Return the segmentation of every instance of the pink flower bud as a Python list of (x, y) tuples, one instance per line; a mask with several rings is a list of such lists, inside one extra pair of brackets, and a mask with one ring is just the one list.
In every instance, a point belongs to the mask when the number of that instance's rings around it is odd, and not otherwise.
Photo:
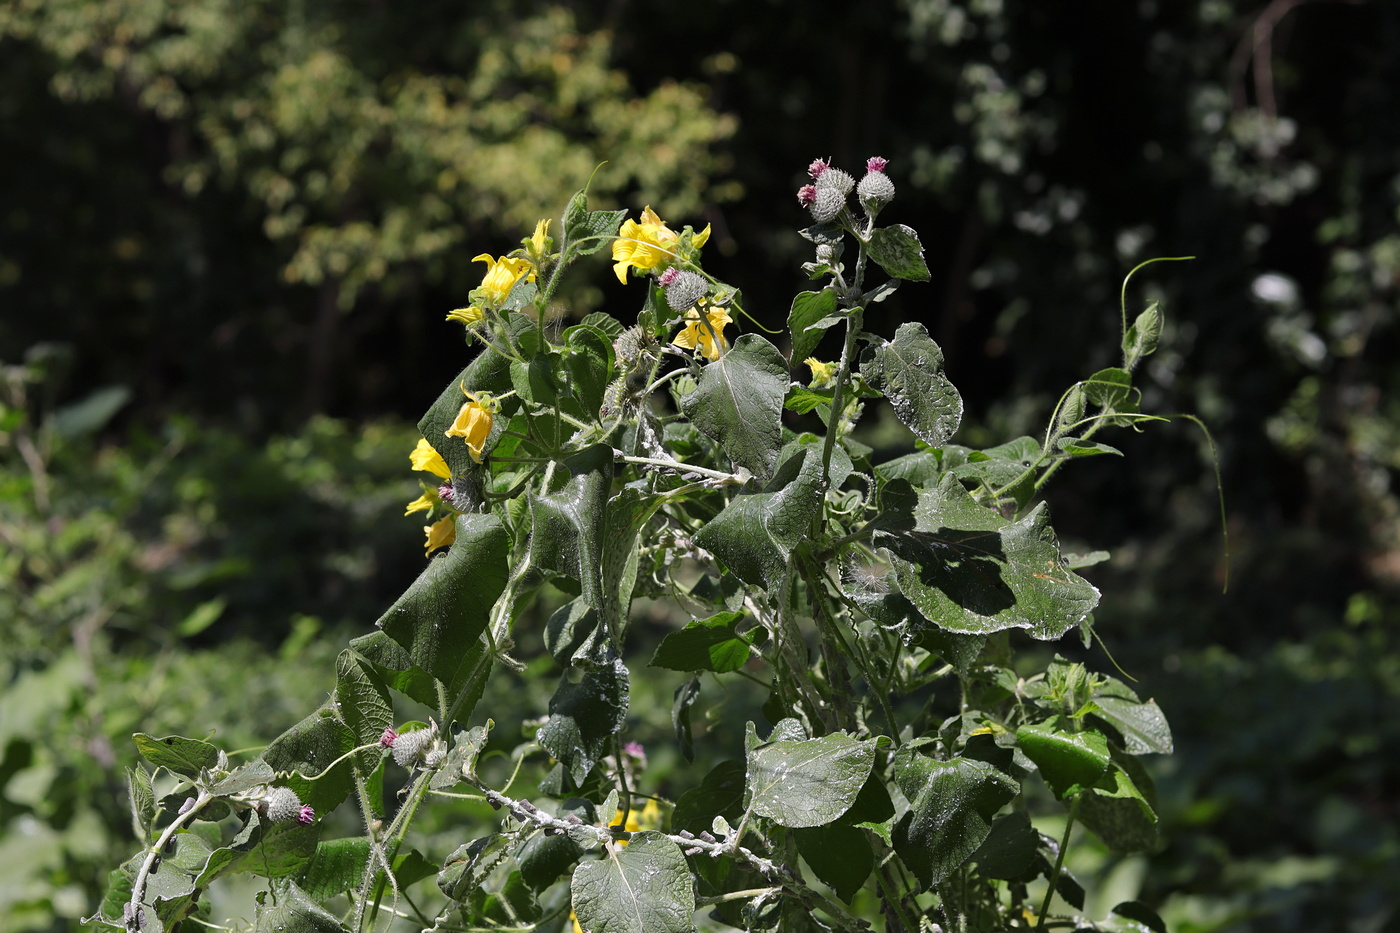
[(816, 190), (815, 186), (810, 184), (804, 186), (797, 192), (797, 196), (800, 206), (805, 208), (810, 206), (816, 201)]
[(397, 737), (397, 733), (391, 727), (384, 730), (379, 740), (379, 745), (384, 748), (392, 748)]
[(882, 157), (874, 156), (867, 159), (866, 167), (868, 172), (883, 172), (888, 164), (888, 160)]
[(813, 161), (809, 166), (807, 171), (810, 177), (814, 179), (818, 177), (829, 168), (829, 161), (820, 158)]
[(297, 822), (302, 825), (309, 825), (315, 821), (315, 813), (313, 807), (309, 805), (303, 805), (296, 817)]
[(658, 284), (664, 288), (669, 287), (677, 278), (680, 274), (680, 270), (674, 267), (669, 267), (658, 277)]

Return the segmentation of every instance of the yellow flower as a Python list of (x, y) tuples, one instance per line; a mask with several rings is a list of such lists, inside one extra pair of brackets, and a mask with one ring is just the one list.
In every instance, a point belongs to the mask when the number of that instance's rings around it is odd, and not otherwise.
[(803, 362), (809, 367), (811, 374), (810, 387), (814, 389), (826, 388), (832, 385), (835, 379), (837, 368), (837, 363), (825, 363), (818, 360), (814, 357), (809, 357)]
[(483, 318), (484, 313), (481, 307), (473, 306), (469, 306), (463, 308), (455, 309), (446, 316), (446, 320), (456, 320), (468, 326), (480, 322)]
[(708, 308), (704, 313), (704, 318), (708, 323), (708, 327), (701, 319), (701, 314), (698, 308), (693, 307), (686, 312), (686, 325), (672, 341), (672, 345), (680, 348), (691, 349), (698, 347), (703, 355), (713, 361), (719, 358), (723, 350), (727, 349), (728, 343), (723, 334), (723, 327), (733, 320), (723, 308)]
[(424, 492), (419, 498), (409, 503), (404, 514), (406, 516), (419, 511), (431, 511), (441, 499), (434, 489)]
[(454, 422), (443, 434), (448, 437), (462, 437), (474, 461), (481, 463), (484, 447), (489, 438), (493, 424), (493, 412), (472, 393), (466, 393), (470, 400), (463, 403)]
[[(625, 831), (631, 833), (639, 832), (645, 829), (657, 829), (661, 827), (662, 819), (660, 807), (655, 799), (648, 799), (644, 807), (639, 810), (635, 808), (630, 809), (624, 826), (621, 811), (617, 814), (610, 825), (615, 827), (622, 825)], [(623, 839), (622, 844), (627, 844)]]
[(450, 515), (424, 528), (426, 538), (425, 549), (427, 554), (431, 554), (434, 550), (451, 545), (455, 540), (455, 517)]
[(550, 219), (541, 219), (537, 224), (533, 234), (529, 241), (527, 248), (533, 264), (538, 270), (547, 251), (552, 244), (552, 238), (548, 237), (547, 233), (550, 223)]
[(484, 276), (482, 284), (472, 293), (493, 307), (500, 307), (522, 277), (531, 282), (534, 278), (533, 266), (526, 258), (503, 256), (498, 259), (484, 253), (474, 257), (472, 261), (482, 261), (488, 263), (488, 269)]
[[(619, 238), (613, 242), (612, 253), (615, 272), (621, 283), (626, 284), (628, 267), (644, 272), (669, 264), (676, 258), (674, 254), (681, 236), (669, 228), (648, 205), (643, 211), (640, 223), (628, 219), (624, 221), (619, 231)], [(705, 244), (711, 232), (708, 225), (702, 232), (693, 235), (689, 243), (697, 249)]]
[(435, 450), (427, 440), (420, 438), (416, 447), (410, 454), (411, 464), (415, 470), (427, 471), (443, 479), (451, 480), (451, 472), (441, 455)]

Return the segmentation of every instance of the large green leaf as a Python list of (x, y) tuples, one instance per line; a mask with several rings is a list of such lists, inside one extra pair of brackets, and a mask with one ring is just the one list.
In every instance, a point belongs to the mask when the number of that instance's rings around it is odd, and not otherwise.
[(737, 496), (713, 519), (695, 535), (696, 542), (716, 555), (740, 580), (775, 591), (781, 587), (791, 550), (810, 533), (811, 523), (821, 511), (824, 486), (820, 451), (814, 447), (799, 447), (784, 461), (765, 492)]
[(1058, 729), (1048, 722), (1021, 726), (1016, 733), (1017, 743), (1029, 758), (1035, 763), (1046, 782), (1060, 799), (1096, 784), (1111, 765), (1107, 740), (1096, 732), (1069, 732)]
[[(336, 700), (341, 718), (354, 734), (358, 745), (375, 744), (385, 730), (393, 725), (393, 706), (387, 688), (370, 662), (348, 647), (337, 658)], [(377, 747), (364, 750), (357, 755), (357, 762), (363, 772), (367, 774), (375, 769), (381, 760), (381, 750)]]
[(586, 605), (602, 612), (608, 595), (602, 581), (604, 532), (609, 491), (612, 479), (613, 455), (610, 447), (598, 443), (563, 461), (571, 473), (562, 488), (548, 496), (530, 495), (532, 560), (537, 567), (579, 580), (581, 597)]
[(1025, 876), (1035, 862), (1040, 842), (1040, 835), (1032, 828), (1028, 816), (1021, 811), (997, 817), (991, 826), (990, 833), (970, 858), (978, 863), (981, 874), (985, 877), (1003, 880), (1016, 880)]
[(717, 360), (703, 367), (696, 391), (681, 400), (683, 412), (701, 432), (714, 439), (735, 464), (745, 467), (762, 481), (772, 474), (781, 446), (781, 415), (789, 381), (787, 363), (773, 344), (757, 334), (744, 334)]
[(291, 881), (284, 881), (275, 885), (271, 896), (260, 895), (260, 903), (257, 911), (255, 933), (343, 933), (344, 929), (336, 917), (317, 904), (307, 893)]
[(788, 827), (812, 827), (825, 825), (840, 817), (852, 806), (870, 774), (874, 762), (876, 747), (874, 741), (862, 741), (843, 733), (833, 733), (819, 738), (798, 741), (774, 740), (752, 746), (748, 754), (747, 781), (750, 806), (755, 813)]
[(538, 731), (537, 738), (540, 745), (567, 768), (576, 785), (581, 784), (595, 763), (609, 748), (612, 737), (625, 724), (629, 695), (628, 669), (621, 659), (614, 659), (612, 663), (594, 670), (585, 670), (577, 682), (571, 682), (570, 672), (566, 672), (549, 705), (549, 721)]
[(456, 539), (446, 555), (432, 559), (422, 573), (376, 624), (407, 651), (413, 665), (433, 675), (447, 687), (450, 699), (461, 691), (483, 650), (480, 640), (491, 610), (506, 584), (509, 536), (498, 518), (489, 514), (461, 514), (456, 518)]
[(1079, 814), (1081, 822), (1099, 837), (1111, 851), (1122, 854), (1149, 851), (1156, 846), (1158, 837), (1158, 820), (1154, 805), (1155, 791), (1149, 774), (1137, 759), (1114, 750), (1112, 766), (1096, 786), (1080, 797)]
[(735, 629), (737, 622), (745, 616), (744, 612), (723, 612), (705, 619), (693, 620), (682, 629), (667, 635), (658, 647), (651, 660), (651, 666), (686, 672), (705, 670), (721, 673), (731, 672), (742, 667), (751, 656), (752, 650), (749, 638), (739, 635)]
[(609, 847), (604, 858), (580, 864), (572, 876), (572, 905), (584, 933), (691, 933), (694, 926), (695, 897), (693, 881), (681, 850), (661, 833), (646, 831), (634, 834), (627, 846)]
[(153, 737), (144, 733), (135, 733), (133, 739), (139, 752), (149, 763), (188, 777), (197, 777), (201, 770), (212, 767), (218, 763), (218, 748), (208, 743), (179, 736)]
[(794, 367), (811, 355), (823, 337), (827, 326), (826, 319), (836, 314), (838, 301), (834, 288), (825, 288), (820, 291), (799, 293), (794, 299), (787, 322), (792, 342), (791, 361)]
[(943, 371), (944, 354), (921, 323), (905, 323), (898, 328), (893, 342), (880, 341), (863, 357), (860, 373), (869, 384), (888, 398), (898, 418), (920, 439), (932, 447), (940, 447), (957, 429), (961, 421), (963, 406), (961, 396)]
[(276, 772), (299, 772), (287, 778), (286, 784), (296, 792), (304, 804), (310, 804), (322, 816), (337, 806), (350, 794), (353, 784), (349, 759), (341, 760), (323, 776), (322, 771), (357, 746), (355, 735), (350, 728), (338, 719), (332, 701), (327, 703), (273, 740), (264, 750), (260, 758)]
[(1133, 755), (1152, 753), (1170, 754), (1173, 750), (1173, 741), (1169, 725), (1161, 709), (1154, 700), (1141, 701), (1131, 689), (1111, 677), (1108, 684), (1094, 693), (1093, 701), (1098, 707), (1096, 715), (1118, 731), (1122, 738), (1124, 750)]
[(833, 889), (841, 899), (849, 903), (868, 877), (874, 865), (873, 852), (864, 831), (853, 826), (829, 824), (821, 826), (797, 829), (794, 834), (799, 853), (821, 881)]
[(931, 277), (923, 257), (923, 249), (917, 234), (912, 228), (902, 224), (877, 229), (872, 232), (869, 245), (869, 255), (886, 273), (895, 278), (913, 281), (929, 281)]
[(1081, 621), (1098, 604), (1098, 590), (1063, 565), (1044, 503), (1018, 521), (1010, 522), (976, 502), (953, 476), (945, 476), (936, 489), (920, 494), (914, 507), (901, 515), (885, 515), (875, 541), (890, 549), (899, 588), (929, 621), (952, 632), (983, 634), (1011, 628), (1026, 628), (1036, 639), (1056, 639)]
[(614, 357), (612, 341), (601, 331), (585, 323), (569, 328), (564, 335), (568, 351), (564, 360), (574, 395), (589, 418), (596, 418), (608, 385), (611, 380)]
[(990, 822), (998, 810), (1017, 795), (1019, 787), (1015, 780), (985, 762), (961, 758), (938, 762), (905, 745), (895, 756), (894, 781), (911, 806), (896, 826), (893, 836), (895, 850), (926, 889), (941, 883), (979, 848), (990, 832)]

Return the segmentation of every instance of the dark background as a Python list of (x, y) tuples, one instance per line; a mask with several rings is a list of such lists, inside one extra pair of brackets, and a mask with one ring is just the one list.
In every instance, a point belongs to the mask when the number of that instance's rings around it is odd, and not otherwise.
[[(673, 225), (714, 226), (706, 268), (740, 287), (762, 324), (781, 326), (807, 257), (795, 192), (818, 155), (859, 174), (866, 156), (885, 155), (899, 195), (882, 218), (920, 231), (933, 282), (903, 289), (866, 318), (875, 332), (922, 320), (940, 343), (969, 412), (959, 443), (982, 447), (1037, 429), (1066, 385), (1116, 361), (1122, 276), (1152, 256), (1196, 256), (1142, 269), (1128, 290), (1128, 315), (1159, 299), (1167, 322), (1160, 352), (1142, 369), (1145, 411), (1198, 413), (1215, 439), (1230, 543), (1226, 560), (1210, 445), (1187, 420), (1109, 439), (1127, 458), (1064, 469), (1047, 494), (1065, 545), (1114, 553), (1091, 577), (1105, 592), (1097, 627), (1121, 664), (1167, 709), (1180, 751), (1157, 766), (1167, 821), (1163, 851), (1123, 871), (1147, 871), (1139, 893), (1182, 930), (1398, 930), (1400, 621), (1400, 407), (1396, 301), (1400, 267), (1400, 4), (1341, 0), (910, 0), (859, 4), (721, 0), (704, 4), (384, 3), (272, 0), (246, 4), (71, 1), (0, 8), (0, 360), (5, 367), (0, 623), (15, 630), (9, 694), (74, 654), (76, 685), (166, 652), (305, 643), (322, 627), (367, 624), (417, 572), (416, 529), (396, 508), (414, 495), (402, 463), (417, 415), (463, 364), (455, 330), (441, 320), (480, 281), (476, 253), (503, 254), (590, 178), (597, 205), (655, 209)], [(636, 302), (602, 264), (579, 276), (562, 314), (605, 308), (625, 319)], [(95, 873), (61, 836), (45, 885), (82, 889)], [(67, 830), (54, 800), (11, 787), (0, 820), (37, 816)], [(10, 724), (0, 783), (37, 768), (37, 747)], [(91, 731), (106, 721), (75, 699), (66, 713)], [(107, 786), (83, 765), (56, 765), (60, 777)], [(35, 886), (35, 914), (56, 896)]]

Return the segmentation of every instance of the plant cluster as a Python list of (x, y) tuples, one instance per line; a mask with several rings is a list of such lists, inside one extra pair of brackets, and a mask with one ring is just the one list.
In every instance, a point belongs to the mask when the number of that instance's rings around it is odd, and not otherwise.
[[(205, 889), (235, 871), (267, 878), (255, 922), (258, 930), (369, 930), (401, 918), (425, 930), (578, 928), (587, 933), (687, 933), (700, 923), (752, 930), (1164, 930), (1148, 906), (1128, 901), (1101, 919), (1083, 916), (1085, 891), (1064, 867), (1073, 827), (1084, 825), (1116, 852), (1151, 848), (1158, 824), (1151, 782), (1138, 756), (1172, 750), (1163, 713), (1119, 680), (1056, 656), (1035, 670), (1016, 633), (1047, 643), (1078, 631), (1088, 645), (1099, 591), (1077, 572), (1105, 555), (1062, 555), (1039, 491), (1065, 461), (1118, 453), (1094, 435), (1158, 418), (1139, 412), (1132, 371), (1156, 347), (1162, 319), (1154, 303), (1122, 328), (1122, 363), (1074, 384), (1063, 394), (1043, 434), (976, 451), (953, 443), (963, 404), (924, 325), (905, 322), (890, 339), (864, 329), (865, 309), (929, 275), (916, 231), (877, 220), (896, 194), (884, 159), (871, 158), (861, 179), (818, 159), (798, 195), (815, 257), (803, 267), (816, 287), (795, 297), (787, 322), (788, 356), (760, 333), (730, 334), (747, 315), (740, 290), (707, 274), (701, 258), (710, 230), (672, 229), (655, 212), (591, 211), (584, 191), (506, 256), (478, 255), (487, 271), (466, 306), (449, 315), (481, 349), (423, 416), (411, 465), (431, 478), (407, 513), (426, 513), (427, 567), (375, 626), (339, 654), (332, 698), (241, 766), (208, 741), (137, 734), (137, 748), (154, 769), (129, 772), (134, 821), (144, 849), (116, 872), (95, 924), (128, 932), (168, 930), (206, 916)], [(724, 729), (697, 730), (696, 712), (722, 706), (731, 684), (761, 690), (763, 726), (751, 719), (731, 747), (704, 749), (708, 771), (678, 767), (660, 781), (629, 731), (629, 698), (648, 668), (682, 675), (671, 709), (677, 755), (688, 762)], [(646, 291), (634, 324), (597, 311), (560, 330), (553, 325), (561, 276), (576, 262), (610, 247), (616, 275)], [(492, 766), (494, 722), (479, 707), (490, 680), (555, 667), (559, 685), (499, 774)], [(442, 854), (414, 848), (414, 823), (426, 810), (459, 806), (482, 801), (500, 814), (488, 832)], [(880, 462), (856, 434), (870, 404), (883, 398), (918, 442), (913, 453)], [(689, 618), (645, 658), (628, 649), (636, 602), (670, 602)], [(567, 596), (537, 634), (519, 629), (550, 591)], [(1051, 796), (1064, 807), (1055, 837), (1031, 822)], [(396, 722), (396, 708), (411, 700), (429, 710), (423, 721)], [(826, 362), (814, 356), (828, 332), (839, 338), (839, 356)], [(537, 782), (518, 780), (526, 761), (541, 765)]]

